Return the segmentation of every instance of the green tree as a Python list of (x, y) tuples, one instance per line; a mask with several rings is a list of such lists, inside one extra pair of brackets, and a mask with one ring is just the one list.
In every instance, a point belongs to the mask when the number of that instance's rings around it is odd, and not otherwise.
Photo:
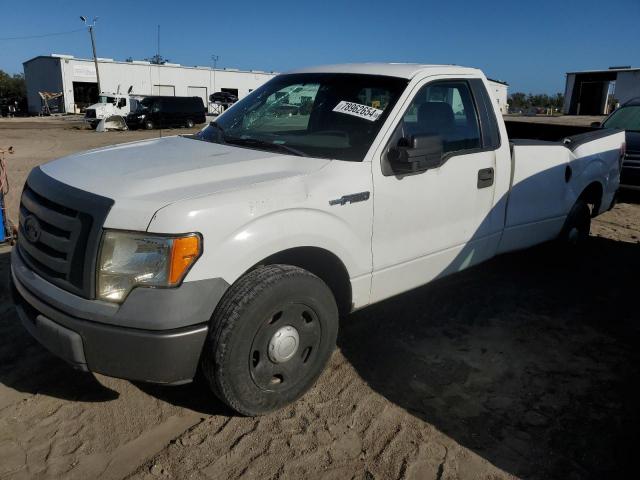
[(23, 74), (18, 73), (18, 74), (11, 75), (1, 70), (0, 71), (0, 98), (5, 98), (18, 100), (26, 96), (26, 86)]
[(527, 95), (521, 92), (515, 92), (510, 95), (509, 100), (509, 104), (511, 108), (518, 109), (525, 109), (530, 106), (528, 102)]
[(533, 93), (526, 94), (522, 92), (513, 92), (509, 98), (509, 104), (511, 108), (525, 110), (533, 107), (540, 108), (546, 108), (561, 109), (564, 102), (564, 95), (561, 93), (557, 93), (553, 95), (543, 94), (531, 94)]
[(171, 61), (167, 58), (166, 58), (161, 55), (156, 54), (151, 57), (145, 58), (145, 60), (150, 62), (151, 64), (162, 65), (163, 65), (170, 62)]

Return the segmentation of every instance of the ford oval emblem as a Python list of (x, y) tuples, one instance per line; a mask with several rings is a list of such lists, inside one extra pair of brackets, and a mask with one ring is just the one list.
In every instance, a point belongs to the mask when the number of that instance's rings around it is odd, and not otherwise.
[(36, 243), (40, 239), (41, 233), (41, 227), (39, 221), (34, 215), (30, 215), (25, 218), (23, 226), (24, 230), (25, 237), (32, 243)]

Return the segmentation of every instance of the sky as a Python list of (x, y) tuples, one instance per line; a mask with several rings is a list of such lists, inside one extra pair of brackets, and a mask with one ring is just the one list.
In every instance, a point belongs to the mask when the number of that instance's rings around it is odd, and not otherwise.
[[(98, 1), (36, 0), (0, 0), (2, 23), (0, 30), (0, 69), (10, 73), (22, 72), (22, 62), (35, 56), (62, 53), (84, 58), (91, 58), (91, 43), (79, 16), (98, 17), (95, 31), (98, 56), (123, 60), (128, 57), (139, 59), (155, 55), (157, 47), (157, 26), (160, 25), (160, 54), (174, 62), (184, 65), (211, 65), (211, 55), (219, 55), (218, 67), (280, 71), (318, 64), (373, 61), (454, 64), (481, 68), (488, 77), (509, 82), (511, 92), (552, 93), (564, 91), (565, 73), (569, 71), (606, 68), (616, 65), (640, 66), (640, 0), (482, 0), (386, 0), (333, 0), (311, 1), (277, 0), (220, 2), (192, 0), (186, 2), (163, 0)], [(7, 38), (70, 32), (62, 35), (23, 39)]]

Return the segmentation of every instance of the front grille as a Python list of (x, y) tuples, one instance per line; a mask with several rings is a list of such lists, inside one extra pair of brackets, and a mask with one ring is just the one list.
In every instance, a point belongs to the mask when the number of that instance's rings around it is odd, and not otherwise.
[(25, 262), (37, 273), (47, 280), (71, 292), (90, 298), (94, 297), (94, 288), (95, 260), (103, 222), (113, 202), (109, 199), (76, 189), (55, 180), (36, 168), (31, 172), (23, 190), (20, 207), (19, 224), (18, 249)]
[(85, 110), (85, 118), (96, 118), (96, 110), (94, 109), (89, 109)]

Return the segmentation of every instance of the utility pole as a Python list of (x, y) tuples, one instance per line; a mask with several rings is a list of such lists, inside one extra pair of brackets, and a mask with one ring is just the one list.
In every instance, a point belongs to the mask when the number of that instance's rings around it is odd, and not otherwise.
[(97, 56), (96, 51), (94, 32), (94, 28), (98, 17), (93, 17), (93, 24), (88, 24), (86, 16), (80, 16), (80, 18), (88, 27), (90, 35), (93, 55), (96, 73), (98, 91), (99, 95), (102, 91), (101, 88)]
[(213, 64), (213, 88), (214, 92), (212, 93), (216, 93), (216, 82), (215, 78), (216, 72), (216, 66), (219, 59), (219, 55), (213, 54), (211, 56), (211, 60)]

